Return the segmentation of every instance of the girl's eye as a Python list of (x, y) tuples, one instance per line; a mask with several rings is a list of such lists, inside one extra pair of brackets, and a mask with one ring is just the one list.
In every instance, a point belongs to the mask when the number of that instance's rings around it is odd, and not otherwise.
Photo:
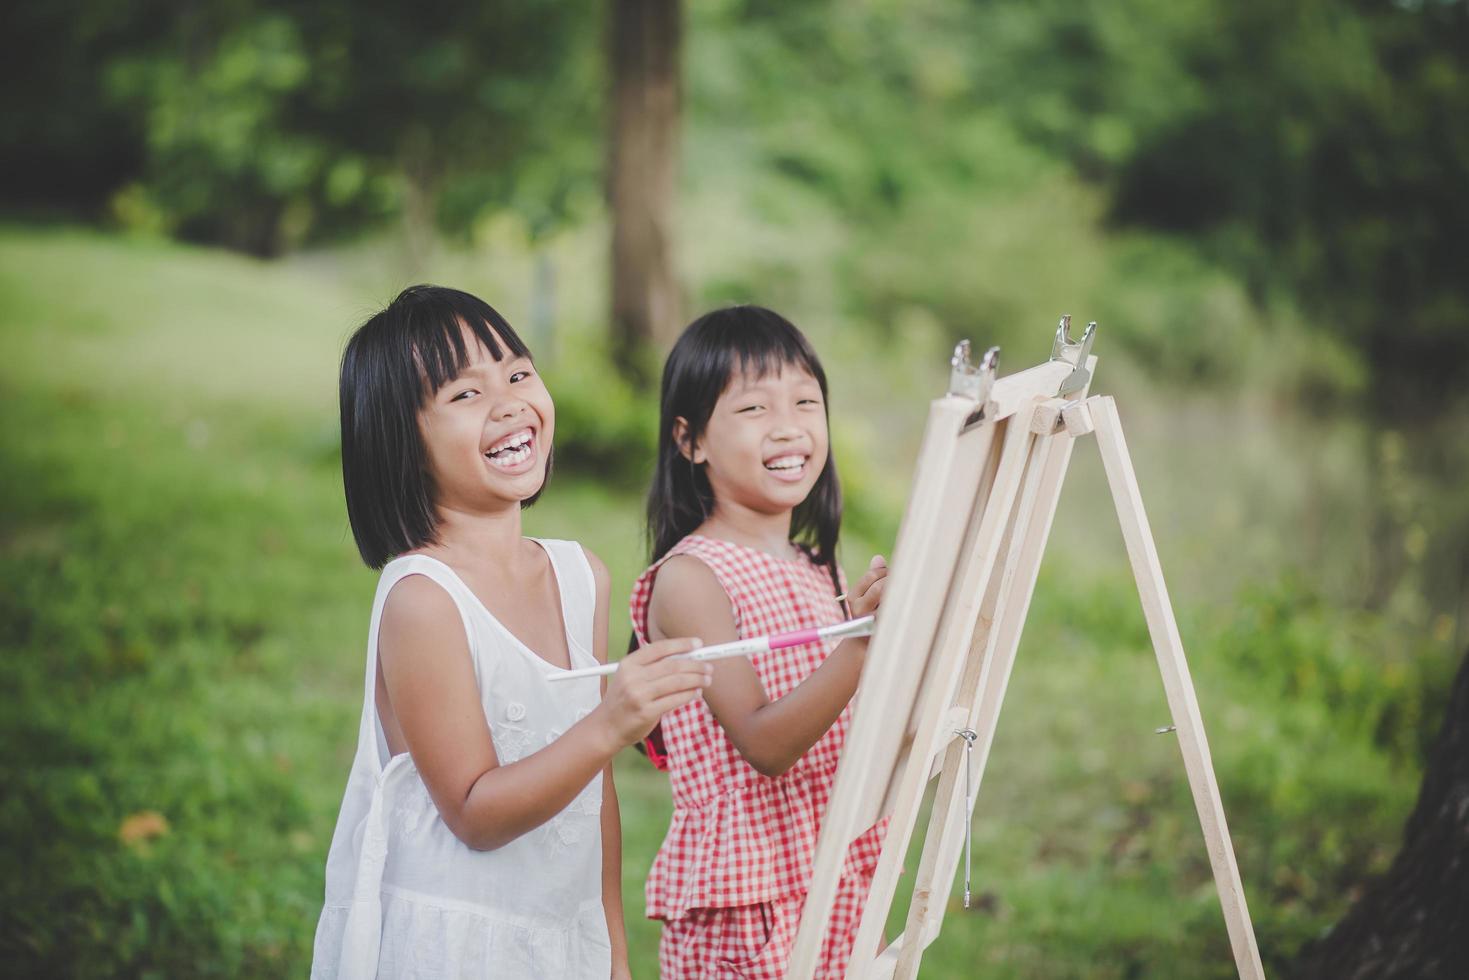
[(473, 388), (457, 393), (451, 400), (451, 402), (462, 400), (477, 393)]
[(512, 374), (509, 380), (513, 384), (525, 379), (529, 377), (531, 372), (522, 370)]
[(821, 403), (816, 399), (809, 399), (803, 399), (798, 402), (798, 404), (803, 405), (818, 405)]
[(760, 405), (750, 405), (737, 410), (736, 411), (737, 414), (743, 414), (757, 412), (764, 407)]

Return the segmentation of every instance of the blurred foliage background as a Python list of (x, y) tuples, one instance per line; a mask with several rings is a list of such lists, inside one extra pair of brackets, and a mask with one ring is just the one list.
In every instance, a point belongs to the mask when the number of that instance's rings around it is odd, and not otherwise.
[[(477, 291), (517, 323), (546, 371), (559, 412), (558, 476), (526, 521), (533, 532), (583, 540), (610, 564), (617, 602), (642, 565), (641, 498), (654, 445), (658, 329), (630, 356), (611, 306), (610, 98), (619, 55), (608, 25), (648, 4), (503, 0), (493, 3), (59, 1), (4, 6), (5, 85), (0, 86), (0, 689), (0, 955), (21, 976), (286, 976), (306, 971), (328, 844), (352, 750), (373, 574), (357, 565), (341, 501), (335, 409), (335, 363), (347, 333), (410, 281), (437, 281)], [(1456, 0), (1119, 0), (1110, 4), (959, 0), (722, 0), (685, 6), (675, 34), (679, 91), (671, 256), (685, 313), (742, 300), (779, 308), (811, 335), (833, 381), (833, 434), (848, 498), (844, 559), (854, 569), (893, 543), (926, 401), (941, 390), (956, 339), (1003, 345), (1002, 370), (1042, 360), (1060, 312), (1100, 321), (1098, 390), (1117, 394), (1184, 632), (1267, 970), (1281, 977), (1393, 854), (1469, 628), (1469, 399), (1469, 262), (1469, 6)], [(1230, 977), (1227, 940), (1177, 750), (1151, 733), (1167, 711), (1098, 465), (1084, 450), (1073, 469), (975, 820), (976, 910), (955, 910), (925, 961), (926, 977)], [(633, 754), (619, 761), (634, 972), (655, 973), (657, 927), (641, 919), (641, 881), (667, 821), (664, 779)]]

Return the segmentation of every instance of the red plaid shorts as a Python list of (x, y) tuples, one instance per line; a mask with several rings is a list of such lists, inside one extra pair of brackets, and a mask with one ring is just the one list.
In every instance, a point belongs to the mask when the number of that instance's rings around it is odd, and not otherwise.
[[(801, 892), (771, 901), (729, 908), (695, 908), (680, 918), (665, 922), (659, 950), (661, 980), (783, 980), (807, 897)], [(815, 975), (818, 980), (839, 980), (843, 978), (872, 878), (870, 872), (841, 877)]]

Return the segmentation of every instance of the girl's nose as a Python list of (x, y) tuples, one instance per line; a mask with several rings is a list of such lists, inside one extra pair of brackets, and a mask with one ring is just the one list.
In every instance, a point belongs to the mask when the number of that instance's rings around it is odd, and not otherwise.
[(508, 420), (528, 411), (529, 407), (524, 400), (517, 398), (508, 398), (496, 404), (493, 414), (497, 420)]

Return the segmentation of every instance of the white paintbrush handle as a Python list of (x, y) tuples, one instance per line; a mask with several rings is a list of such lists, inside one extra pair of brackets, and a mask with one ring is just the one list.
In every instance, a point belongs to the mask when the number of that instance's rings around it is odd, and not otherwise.
[[(676, 655), (675, 659), (689, 660), (703, 662), (739, 656), (746, 656), (769, 649), (767, 639), (761, 638), (760, 640), (736, 641), (700, 649), (688, 654)], [(549, 680), (558, 681), (609, 675), (616, 672), (620, 665), (621, 661), (590, 668), (583, 668), (557, 673), (549, 676)]]
[[(874, 627), (875, 617), (869, 616), (817, 629), (799, 631), (771, 636), (733, 641), (704, 648), (677, 657), (702, 662), (752, 654), (836, 638), (850, 638), (870, 635)], [(610, 675), (619, 668), (621, 661), (593, 667), (564, 671), (548, 675), (549, 680), (558, 681)]]
[(616, 662), (591, 668), (582, 668), (557, 672), (546, 676), (549, 681), (562, 681), (583, 678), (609, 675), (615, 672), (617, 668)]

